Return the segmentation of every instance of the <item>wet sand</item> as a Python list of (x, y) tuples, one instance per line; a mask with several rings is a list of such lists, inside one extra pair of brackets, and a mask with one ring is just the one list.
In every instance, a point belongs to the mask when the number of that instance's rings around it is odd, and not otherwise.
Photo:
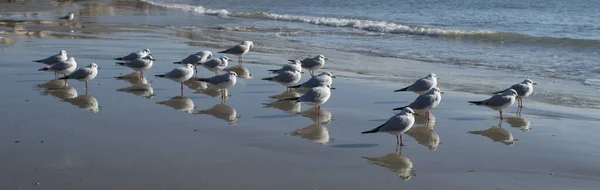
[[(596, 142), (600, 121), (599, 115), (571, 108), (526, 102), (521, 114), (517, 116), (515, 106), (505, 110), (505, 120), (500, 121), (495, 112), (486, 108), (467, 105), (466, 101), (484, 99), (488, 96), (446, 90), (440, 106), (431, 113), (436, 118), (427, 125), (421, 120), (404, 138), (405, 145), (397, 154), (395, 138), (387, 134), (360, 135), (360, 132), (377, 126), (394, 114), (392, 108), (406, 105), (417, 97), (412, 93), (395, 93), (391, 91), (408, 84), (367, 79), (348, 72), (337, 71), (332, 98), (323, 107), (324, 113), (318, 118), (308, 105), (272, 104), (285, 88), (280, 85), (259, 80), (271, 69), (285, 62), (286, 55), (273, 55), (266, 52), (253, 52), (243, 59), (250, 63), (236, 69), (249, 78), (242, 79), (228, 91), (230, 98), (222, 105), (218, 93), (198, 84), (189, 84), (181, 98), (178, 84), (169, 80), (150, 77), (176, 67), (172, 63), (191, 53), (206, 49), (214, 52), (228, 45), (189, 46), (191, 40), (151, 26), (125, 28), (119, 26), (110, 33), (87, 33), (80, 36), (77, 29), (71, 34), (68, 27), (49, 27), (50, 33), (66, 37), (45, 36), (33, 37), (17, 34), (6, 34), (14, 43), (0, 45), (0, 83), (5, 89), (0, 92), (0, 118), (4, 123), (0, 129), (0, 189), (327, 189), (596, 189), (600, 183), (599, 146)], [(61, 49), (67, 49), (81, 67), (96, 62), (102, 68), (97, 78), (91, 82), (87, 93), (82, 82), (70, 81), (66, 88), (62, 82), (50, 81), (52, 74), (35, 71), (43, 65), (29, 61), (57, 53)], [(114, 79), (132, 71), (114, 64), (111, 59), (141, 48), (150, 48), (157, 61), (147, 74), (147, 81)], [(199, 76), (213, 75), (202, 68)]]

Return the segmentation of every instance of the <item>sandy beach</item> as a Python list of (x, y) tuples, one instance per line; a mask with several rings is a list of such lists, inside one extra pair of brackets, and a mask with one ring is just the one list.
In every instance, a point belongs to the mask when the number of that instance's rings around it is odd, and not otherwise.
[[(408, 67), (394, 80), (383, 80), (384, 74), (359, 73), (337, 68), (374, 60), (387, 63), (392, 58), (360, 55), (317, 49), (326, 52), (332, 63), (329, 70), (339, 77), (333, 81), (332, 97), (324, 106), (320, 117), (307, 104), (277, 103), (275, 98), (287, 90), (281, 85), (259, 80), (269, 75), (267, 71), (285, 64), (287, 59), (299, 56), (292, 46), (286, 54), (271, 54), (268, 43), (260, 43), (261, 36), (242, 36), (258, 42), (256, 50), (245, 56), (243, 66), (230, 65), (241, 75), (236, 85), (228, 90), (229, 97), (223, 105), (217, 92), (196, 83), (187, 83), (182, 97), (179, 91), (179, 83), (154, 77), (178, 66), (171, 63), (200, 50), (216, 52), (234, 44), (210, 40), (214, 36), (231, 36), (232, 42), (240, 37), (235, 32), (218, 29), (187, 33), (158, 26), (154, 23), (169, 22), (173, 15), (161, 16), (157, 13), (142, 16), (125, 13), (118, 15), (105, 14), (127, 5), (96, 6), (92, 3), (79, 5), (78, 20), (71, 26), (52, 18), (63, 13), (59, 7), (68, 5), (48, 3), (55, 7), (35, 6), (29, 1), (18, 7), (13, 3), (0, 2), (3, 11), (0, 23), (0, 83), (4, 88), (0, 93), (0, 120), (4, 123), (0, 128), (0, 189), (371, 189), (597, 189), (600, 184), (600, 146), (596, 141), (600, 128), (600, 116), (596, 109), (568, 107), (524, 100), (526, 105), (518, 115), (516, 105), (505, 110), (505, 120), (499, 119), (496, 111), (471, 105), (466, 101), (486, 99), (490, 95), (445, 90), (441, 105), (431, 113), (434, 119), (426, 123), (423, 118), (418, 118), (416, 126), (403, 137), (406, 146), (397, 151), (395, 137), (387, 134), (359, 134), (383, 123), (394, 114), (393, 108), (407, 105), (417, 97), (413, 92), (393, 93), (395, 89), (408, 85), (415, 77), (428, 74), (427, 69), (437, 67), (429, 63), (414, 64), (410, 61), (394, 60)], [(60, 81), (52, 81), (52, 73), (36, 71), (42, 64), (30, 62), (56, 53), (65, 48), (80, 66), (96, 63), (102, 68), (86, 92), (84, 82), (68, 81), (68, 87)], [(156, 61), (144, 80), (114, 78), (132, 73), (131, 69), (116, 65), (112, 59), (145, 48), (150, 48)], [(441, 78), (440, 89), (458, 79), (443, 76), (458, 71), (441, 67), (437, 73)], [(211, 72), (201, 67), (199, 77), (213, 76)], [(302, 81), (306, 81), (310, 75), (304, 73)]]

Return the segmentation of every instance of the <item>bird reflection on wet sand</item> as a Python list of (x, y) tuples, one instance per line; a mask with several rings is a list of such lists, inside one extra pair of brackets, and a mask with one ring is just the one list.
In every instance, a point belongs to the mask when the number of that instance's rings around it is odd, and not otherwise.
[(235, 109), (227, 104), (221, 103), (222, 104), (217, 104), (210, 108), (205, 110), (201, 110), (193, 114), (202, 114), (211, 115), (215, 117), (216, 118), (224, 120), (231, 124), (234, 124), (242, 116), (237, 116), (237, 113)]
[(90, 111), (94, 113), (98, 113), (100, 109), (99, 104), (96, 98), (92, 96), (86, 94), (84, 95), (80, 95), (74, 98), (63, 100), (70, 103), (73, 105), (77, 106), (82, 109), (86, 111)]
[(191, 99), (184, 96), (176, 96), (168, 100), (157, 102), (156, 103), (158, 104), (167, 106), (172, 108), (175, 110), (182, 111), (187, 113), (191, 113), (194, 111), (195, 107), (193, 102)]
[(50, 95), (58, 98), (62, 100), (64, 100), (77, 97), (78, 93), (75, 88), (72, 87), (67, 84), (65, 80), (54, 80), (54, 79), (45, 83), (39, 84), (36, 86), (40, 89), (44, 89), (43, 90), (40, 95), (46, 96)]
[(499, 120), (499, 122), (497, 126), (493, 126), (485, 130), (475, 131), (469, 131), (469, 133), (484, 136), (489, 138), (495, 142), (499, 142), (504, 144), (508, 146), (511, 146), (517, 141), (510, 132), (505, 129), (501, 128), (502, 120)]
[(524, 119), (520, 113), (522, 108), (521, 106), (517, 111), (516, 116), (510, 116), (505, 119), (508, 124), (512, 127), (514, 128), (518, 128), (522, 131), (524, 132), (528, 132), (531, 130), (530, 126), (531, 124), (529, 120), (525, 118)]
[(386, 168), (393, 172), (395, 172), (398, 177), (405, 181), (409, 180), (416, 175), (415, 171), (413, 169), (413, 164), (410, 159), (401, 154), (401, 147), (399, 152), (397, 147), (395, 152), (390, 153), (380, 157), (363, 157), (368, 163)]
[(151, 82), (148, 82), (144, 77), (144, 79), (139, 77), (139, 75), (135, 72), (129, 74), (117, 77), (116, 76), (117, 80), (123, 80), (131, 84), (131, 86), (117, 89), (117, 91), (120, 91), (129, 93), (149, 99), (153, 98), (156, 95), (153, 93), (153, 89), (151, 85)]
[(263, 108), (272, 108), (281, 110), (288, 113), (297, 113), (301, 112), (301, 103), (298, 102), (293, 100), (284, 100), (282, 99), (293, 97), (297, 97), (301, 95), (294, 91), (290, 91), (286, 90), (280, 94), (269, 96), (269, 98), (276, 99), (278, 100), (273, 102), (267, 103), (263, 103)]
[(242, 65), (238, 65), (231, 67), (223, 69), (226, 71), (231, 71), (235, 72), (238, 76), (238, 78), (247, 79), (249, 79), (253, 77), (253, 76), (249, 71), (247, 68)]
[(305, 139), (307, 139), (313, 142), (321, 144), (326, 144), (331, 141), (328, 129), (316, 118), (316, 119), (315, 123), (310, 125), (303, 128), (298, 129), (290, 133), (291, 136), (299, 136)]
[(329, 111), (322, 108), (320, 109), (319, 114), (317, 114), (318, 112), (316, 107), (313, 107), (309, 109), (301, 112), (299, 113), (298, 114), (304, 117), (310, 118), (312, 120), (316, 122), (318, 121), (326, 125), (330, 124), (332, 120), (332, 115)]
[(406, 132), (407, 135), (412, 137), (420, 144), (426, 147), (431, 150), (436, 150), (439, 145), (440, 139), (439, 135), (435, 132), (434, 127), (436, 123), (435, 116), (430, 111), (429, 120), (426, 120), (426, 115), (419, 115), (415, 116), (416, 121), (421, 121), (418, 123), (423, 124), (418, 126), (416, 125)]

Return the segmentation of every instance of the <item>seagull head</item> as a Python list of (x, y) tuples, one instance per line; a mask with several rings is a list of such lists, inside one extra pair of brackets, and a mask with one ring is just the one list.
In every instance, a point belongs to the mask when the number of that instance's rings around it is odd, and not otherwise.
[(191, 64), (187, 63), (185, 66), (185, 68), (190, 69), (194, 69), (194, 66)]
[(222, 56), (220, 59), (223, 61), (231, 61), (231, 59), (226, 56)]
[(427, 77), (429, 78), (438, 79), (439, 79), (435, 73), (430, 73)]
[(253, 47), (253, 42), (251, 41), (246, 41), (242, 42), (242, 45), (245, 45), (249, 47)]
[(432, 87), (434, 88), (430, 89), (428, 93), (437, 93), (444, 94), (444, 92), (440, 89), (437, 87)]
[(409, 107), (404, 107), (406, 108), (402, 109), (401, 113), (411, 114), (412, 115), (419, 115), (415, 113), (413, 109)]
[(100, 69), (98, 65), (95, 63), (91, 63), (93, 64), (88, 65), (88, 68), (96, 69)]
[(319, 76), (328, 76), (332, 78), (336, 78), (336, 76), (335, 76), (330, 72), (325, 71), (325, 72), (320, 73)]
[(320, 59), (328, 60), (329, 59), (324, 56), (325, 55), (320, 54), (316, 56), (319, 60)]
[(531, 79), (527, 79), (523, 81), (522, 84), (533, 85), (537, 85), (537, 83), (533, 82)]
[(75, 61), (75, 58), (73, 57), (69, 57), (68, 61), (72, 61), (71, 62)]
[(61, 50), (59, 54), (62, 55), (67, 55), (67, 51), (65, 50)]
[(142, 58), (142, 59), (154, 61), (156, 60), (151, 56), (153, 55), (149, 54), (148, 55)]
[(232, 76), (237, 77), (238, 76), (236, 72), (232, 71), (230, 71), (229, 74), (230, 78)]

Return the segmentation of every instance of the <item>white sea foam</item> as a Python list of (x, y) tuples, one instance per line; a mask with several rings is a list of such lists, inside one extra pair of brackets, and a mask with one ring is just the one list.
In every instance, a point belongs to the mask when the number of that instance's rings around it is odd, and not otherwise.
[(203, 6), (196, 6), (184, 4), (170, 3), (159, 2), (148, 0), (142, 0), (140, 1), (145, 2), (155, 6), (158, 6), (173, 9), (182, 10), (188, 12), (190, 12), (196, 14), (201, 14), (217, 16), (226, 16), (230, 14), (227, 10), (223, 9), (216, 10), (204, 8)]

